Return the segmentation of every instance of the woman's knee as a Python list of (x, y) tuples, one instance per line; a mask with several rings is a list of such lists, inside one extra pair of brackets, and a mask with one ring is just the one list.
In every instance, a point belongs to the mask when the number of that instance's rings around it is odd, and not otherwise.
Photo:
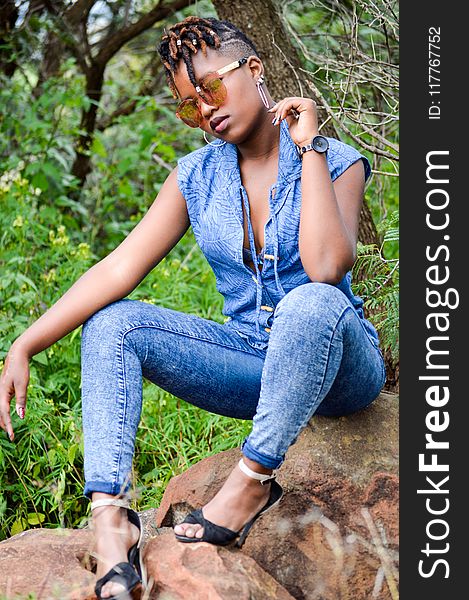
[(326, 283), (316, 282), (311, 282), (297, 287), (290, 291), (286, 295), (278, 304), (274, 316), (294, 317), (295, 321), (310, 320), (316, 320), (322, 316), (326, 317), (330, 315), (337, 318), (342, 314), (344, 309), (350, 305), (344, 293), (335, 286)]
[[(138, 323), (144, 315), (147, 304), (137, 300), (122, 299), (111, 303), (97, 311), (84, 322), (82, 332), (82, 340), (86, 338), (93, 338), (112, 337), (125, 331)], [(155, 305), (151, 305), (153, 309), (157, 309)]]

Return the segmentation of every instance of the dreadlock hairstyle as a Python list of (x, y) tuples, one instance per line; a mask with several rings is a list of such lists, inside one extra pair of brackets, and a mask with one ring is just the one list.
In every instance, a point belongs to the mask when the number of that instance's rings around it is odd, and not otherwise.
[(180, 59), (184, 60), (191, 83), (196, 87), (197, 83), (192, 62), (192, 54), (196, 54), (200, 48), (206, 57), (208, 47), (219, 50), (225, 54), (239, 58), (245, 55), (253, 55), (258, 56), (257, 50), (254, 44), (245, 34), (229, 21), (215, 19), (211, 17), (207, 18), (202, 18), (194, 16), (190, 16), (175, 24), (165, 31), (158, 48), (158, 52), (164, 65), (167, 82), (174, 98), (178, 96), (173, 77)]

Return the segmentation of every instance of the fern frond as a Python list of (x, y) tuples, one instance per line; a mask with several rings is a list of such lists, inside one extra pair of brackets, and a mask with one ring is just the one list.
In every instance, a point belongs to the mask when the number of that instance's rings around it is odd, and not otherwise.
[(357, 257), (353, 269), (353, 274), (361, 273), (365, 278), (352, 284), (353, 292), (364, 299), (364, 310), (368, 309), (372, 314), (370, 320), (376, 328), (379, 334), (382, 348), (389, 351), (393, 360), (397, 362), (399, 357), (399, 259), (386, 260), (382, 253), (383, 246), (389, 242), (399, 242), (399, 211), (394, 211), (376, 227), (378, 232), (383, 235), (383, 241), (380, 249), (376, 244), (357, 244)]

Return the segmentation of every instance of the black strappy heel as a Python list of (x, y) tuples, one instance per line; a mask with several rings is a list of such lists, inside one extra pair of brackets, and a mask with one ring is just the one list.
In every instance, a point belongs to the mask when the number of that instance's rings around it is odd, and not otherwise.
[[(133, 510), (129, 508), (127, 499), (119, 499), (105, 498), (91, 503), (91, 510), (103, 506), (116, 506), (127, 509), (128, 520), (132, 524), (138, 527), (140, 533), (139, 540), (130, 549), (128, 553), (128, 562), (122, 562), (117, 564), (113, 567), (102, 577), (96, 582), (95, 591), (98, 600), (128, 600), (133, 597), (133, 592), (136, 592), (139, 585), (146, 587), (146, 574), (141, 555), (141, 551), (143, 536), (143, 529), (139, 515)], [(101, 591), (104, 585), (111, 581), (121, 585), (125, 588), (118, 595), (114, 595), (105, 599), (101, 598)]]
[(239, 538), (234, 545), (240, 548), (242, 547), (251, 528), (259, 517), (278, 504), (283, 496), (283, 488), (277, 483), (275, 474), (267, 475), (260, 474), (248, 468), (241, 458), (238, 465), (244, 473), (253, 478), (259, 480), (261, 485), (271, 482), (271, 487), (269, 499), (262, 509), (248, 522), (237, 532), (214, 523), (205, 518), (201, 509), (194, 510), (186, 517), (182, 523), (199, 524), (203, 526), (204, 532), (202, 538), (190, 537), (179, 534), (175, 534), (176, 540), (187, 543), (207, 542), (217, 545), (227, 545)]

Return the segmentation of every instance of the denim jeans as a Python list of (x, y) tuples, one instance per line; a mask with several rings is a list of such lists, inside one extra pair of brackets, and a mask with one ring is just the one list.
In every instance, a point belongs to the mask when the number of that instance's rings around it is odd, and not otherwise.
[(385, 369), (382, 353), (377, 343), (367, 332), (347, 297), (333, 285), (315, 282), (301, 285), (290, 291), (276, 306), (267, 349), (254, 348), (235, 331), (222, 324), (192, 315), (134, 300), (125, 299), (114, 302), (99, 310), (84, 323), (82, 333), (82, 391), (85, 450), (85, 493), (89, 498), (93, 491), (116, 495), (127, 489), (142, 404), (142, 376), (168, 392), (207, 411), (236, 418), (253, 420), (252, 429), (242, 444), (243, 455), (268, 468), (278, 468), (283, 462), (287, 451), (315, 413), (332, 416), (345, 415), (364, 408), (377, 397), (385, 382)]

